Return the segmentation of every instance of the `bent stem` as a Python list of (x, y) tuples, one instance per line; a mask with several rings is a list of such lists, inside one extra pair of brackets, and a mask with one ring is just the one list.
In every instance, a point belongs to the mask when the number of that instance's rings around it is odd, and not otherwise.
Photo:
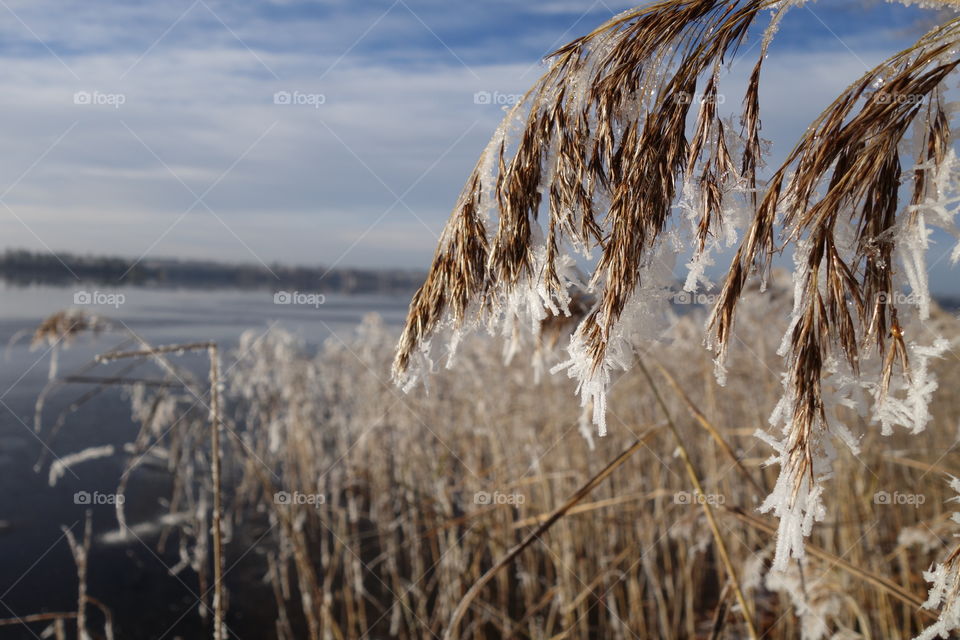
[(443, 640), (453, 640), (462, 618), (475, 598), (497, 573), (548, 530), (579, 502), (588, 495), (604, 480), (609, 476), (659, 431), (660, 427), (654, 427), (643, 434), (629, 447), (621, 453), (603, 469), (578, 490), (561, 506), (553, 512), (546, 520), (519, 543), (509, 550), (502, 559), (472, 584), (453, 612), (450, 622), (443, 636)]
[[(752, 611), (749, 606), (741, 588), (736, 571), (729, 556), (726, 544), (721, 534), (711, 506), (706, 500), (700, 500), (703, 509), (733, 590), (741, 609), (742, 615), (747, 627), (751, 640), (760, 640), (754, 625)], [(638, 357), (637, 361), (648, 382), (657, 402), (663, 411), (669, 428), (674, 437), (688, 476), (690, 481), (698, 495), (704, 495), (703, 488), (686, 448), (665, 402), (652, 376), (644, 363), (642, 358)]]
[(766, 494), (767, 492), (746, 468), (743, 463), (726, 440), (718, 430), (699, 409), (669, 370), (654, 358), (653, 362), (679, 397), (687, 407), (692, 416), (709, 434), (742, 475), (761, 496)]

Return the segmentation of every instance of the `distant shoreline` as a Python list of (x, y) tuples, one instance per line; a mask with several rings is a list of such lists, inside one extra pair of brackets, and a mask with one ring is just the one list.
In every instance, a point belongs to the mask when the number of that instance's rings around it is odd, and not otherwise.
[(90, 284), (108, 287), (134, 286), (194, 289), (289, 290), (349, 294), (409, 294), (416, 290), (425, 278), (425, 272), (410, 270), (384, 270), (273, 265), (232, 264), (210, 261), (167, 259), (147, 259), (137, 262), (126, 258), (103, 256), (81, 256), (63, 253), (56, 255), (23, 250), (8, 250), (0, 255), (0, 279), (13, 286)]
[[(292, 291), (352, 295), (363, 294), (412, 295), (426, 279), (426, 271), (395, 269), (326, 268), (321, 266), (305, 266), (234, 264), (213, 261), (147, 258), (137, 263), (128, 258), (104, 256), (81, 256), (65, 253), (55, 254), (13, 249), (0, 253), (0, 280), (12, 286), (48, 285), (53, 286), (97, 285), (106, 288), (135, 287), (197, 290), (249, 290)], [(960, 296), (934, 294), (934, 298), (943, 309), (953, 312), (960, 310)]]

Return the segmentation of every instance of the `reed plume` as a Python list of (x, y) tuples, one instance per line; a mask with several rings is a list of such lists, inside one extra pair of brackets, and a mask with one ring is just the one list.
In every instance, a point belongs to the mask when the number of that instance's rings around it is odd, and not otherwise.
[[(449, 332), (452, 351), (462, 335), (484, 323), (510, 336), (526, 321), (536, 332), (547, 317), (569, 314), (570, 292), (581, 285), (595, 300), (569, 340), (569, 360), (554, 368), (574, 378), (602, 436), (606, 430), (606, 396), (614, 371), (632, 366), (636, 345), (659, 334), (673, 291), (673, 261), (682, 251), (693, 250), (683, 288), (691, 294), (710, 284), (705, 272), (717, 250), (736, 247), (703, 338), (714, 353), (721, 382), (739, 303), (751, 279), (765, 285), (775, 255), (793, 252), (795, 300), (780, 352), (785, 362), (783, 397), (770, 421), (782, 434), (760, 433), (772, 447), (781, 470), (776, 487), (761, 508), (781, 518), (773, 567), (784, 571), (790, 558), (804, 558), (803, 541), (825, 513), (822, 497), (838, 440), (857, 453), (857, 435), (835, 416), (834, 407), (853, 407), (888, 434), (898, 425), (918, 433), (930, 420), (928, 405), (937, 384), (928, 364), (948, 348), (924, 326), (930, 306), (924, 258), (932, 225), (955, 234), (958, 167), (953, 145), (953, 117), (944, 94), (946, 81), (956, 70), (960, 20), (950, 18), (864, 75), (826, 107), (767, 180), (759, 175), (764, 162), (759, 89), (768, 47), (793, 2), (693, 0), (667, 0), (629, 11), (551, 54), (549, 69), (504, 119), (471, 174), (443, 234), (425, 283), (415, 294), (394, 362), (394, 377), (408, 390), (430, 364), (432, 339)], [(743, 99), (738, 123), (720, 114), (722, 74), (767, 9), (771, 10)], [(577, 282), (575, 253), (593, 268), (585, 283)]]

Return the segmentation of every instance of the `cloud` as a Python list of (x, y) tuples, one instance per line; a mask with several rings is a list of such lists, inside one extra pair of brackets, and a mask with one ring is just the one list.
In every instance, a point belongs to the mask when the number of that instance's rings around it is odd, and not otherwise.
[[(176, 255), (225, 259), (423, 267), (462, 185), (502, 114), (496, 99), (478, 105), (478, 91), (509, 98), (535, 82), (541, 54), (596, 25), (630, 3), (556, 1), (520, 4), (505, 0), (469, 4), (444, 0), (231, 3), (199, 0), (164, 3), (96, 3), (7, 2), (27, 27), (14, 18), (0, 21), (0, 96), (0, 125), (5, 146), (0, 158), (0, 192), (13, 214), (0, 207), (0, 232), (6, 245), (153, 256)], [(789, 144), (838, 91), (892, 48), (893, 35), (844, 33), (842, 45), (829, 31), (816, 26), (817, 51), (791, 45), (773, 50), (764, 78), (765, 136)], [(735, 65), (726, 82), (735, 107), (753, 60)], [(289, 95), (289, 103), (274, 103), (277, 93)]]

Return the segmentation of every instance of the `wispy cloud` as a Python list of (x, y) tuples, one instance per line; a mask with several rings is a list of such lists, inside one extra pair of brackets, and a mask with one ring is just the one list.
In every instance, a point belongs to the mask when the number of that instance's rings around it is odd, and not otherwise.
[[(17, 179), (72, 122), (77, 124), (8, 194), (5, 201), (29, 227), (0, 211), (0, 233), (6, 246), (50, 247), (73, 251), (250, 259), (251, 251), (265, 260), (373, 265), (421, 266), (429, 260), (436, 237), (468, 172), (503, 112), (499, 106), (534, 82), (539, 58), (553, 47), (597, 25), (632, 3), (564, 0), (523, 4), (502, 0), (475, 3), (428, 0), (220, 2), (213, 0), (180, 0), (164, 3), (5, 1), (9, 19), (0, 20), (0, 123), (5, 147), (0, 157), (0, 191)], [(800, 19), (812, 48), (787, 32), (768, 66), (766, 135), (789, 140), (815, 115), (817, 108), (864, 70), (857, 58), (873, 63), (895, 47), (898, 35), (875, 28), (879, 9), (863, 14), (858, 32), (846, 22), (831, 25), (836, 35), (807, 18)], [(746, 64), (731, 71), (731, 88), (750, 70)], [(199, 207), (193, 197), (215, 183)], [(829, 24), (833, 9), (814, 6)], [(795, 79), (800, 72), (813, 86), (802, 89)]]

